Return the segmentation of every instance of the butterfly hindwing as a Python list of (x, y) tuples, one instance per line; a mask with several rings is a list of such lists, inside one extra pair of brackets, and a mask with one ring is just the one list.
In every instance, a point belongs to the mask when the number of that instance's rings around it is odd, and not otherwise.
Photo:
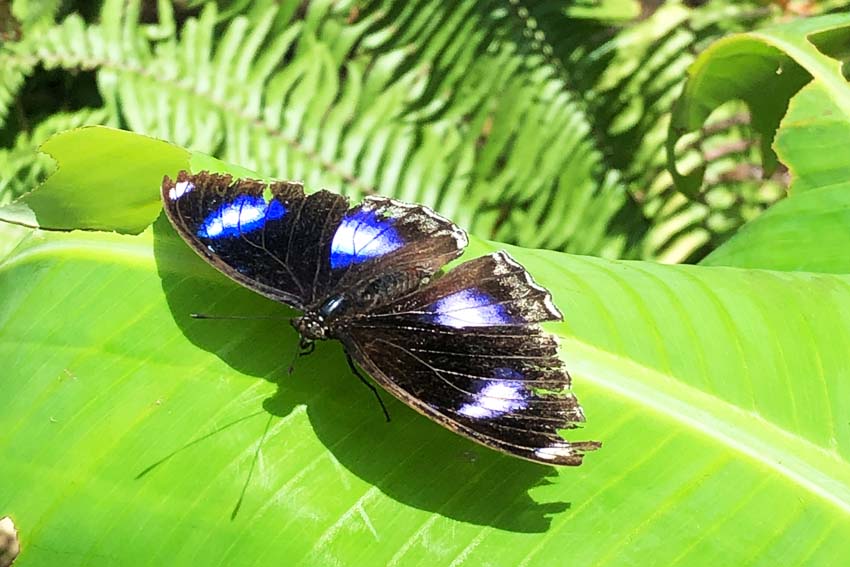
[(562, 319), (562, 315), (552, 301), (548, 291), (534, 283), (527, 271), (505, 252), (498, 252), (465, 262), (413, 295), (399, 299), (387, 308), (396, 313), (403, 312), (421, 321), (456, 328), (508, 325), (517, 325)]
[(585, 420), (581, 408), (569, 389), (570, 377), (558, 355), (556, 339), (534, 323), (561, 318), (547, 291), (535, 284), (524, 269), (503, 252), (467, 262), (413, 294), (352, 322), (342, 339), (354, 358), (385, 388), (406, 403), (444, 425), (483, 444), (526, 459), (554, 464), (579, 465), (584, 451), (596, 448), (595, 442), (569, 443), (557, 433)]
[(231, 176), (204, 172), (193, 175), (182, 171), (174, 181), (166, 177), (161, 188), (166, 212), (172, 223), (194, 249), (216, 267), (235, 280), (271, 298), (301, 308), (316, 301), (323, 274), (329, 273), (327, 243), (348, 208), (347, 198), (323, 190), (306, 197), (300, 184), (280, 182), (270, 184), (252, 180), (233, 180)]

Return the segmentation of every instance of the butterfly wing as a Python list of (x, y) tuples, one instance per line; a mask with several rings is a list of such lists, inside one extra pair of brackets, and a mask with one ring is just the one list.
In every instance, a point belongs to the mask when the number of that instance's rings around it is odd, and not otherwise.
[(568, 429), (585, 420), (575, 396), (569, 392), (570, 377), (558, 355), (556, 340), (535, 323), (563, 318), (546, 290), (534, 283), (529, 274), (504, 251), (466, 262), (415, 293), (350, 322), (340, 337), (353, 357), (382, 386), (410, 406), (455, 431), (489, 447), (533, 461), (550, 464), (579, 465), (584, 452), (599, 447), (596, 442), (567, 442), (557, 431)]
[(349, 209), (347, 198), (325, 191), (305, 195), (301, 184), (282, 182), (268, 183), (249, 179), (235, 180), (229, 175), (181, 172), (175, 180), (163, 179), (162, 194), (166, 214), (185, 240), (206, 260), (236, 281), (266, 296), (301, 309), (317, 305), (330, 294), (361, 285), (387, 270), (414, 270), (419, 277), (428, 277), (461, 253), (467, 242), (465, 233), (450, 221), (423, 207), (374, 196)]
[(410, 204), (379, 196), (368, 196), (361, 204), (350, 209), (344, 216), (332, 238), (329, 261), (331, 269), (325, 290), (343, 290), (357, 287), (363, 282), (374, 280), (376, 275), (413, 270), (423, 278), (430, 276), (451, 260), (459, 256), (468, 243), (466, 233), (453, 223), (426, 207)]
[(329, 260), (328, 243), (349, 207), (346, 198), (323, 190), (306, 196), (300, 184), (284, 182), (267, 183), (253, 180), (233, 180), (231, 176), (204, 172), (198, 174), (180, 173), (175, 181), (165, 177), (162, 186), (162, 196), (167, 216), (181, 235), (201, 256), (234, 280), (266, 296), (301, 309), (315, 301), (321, 292), (317, 283)]

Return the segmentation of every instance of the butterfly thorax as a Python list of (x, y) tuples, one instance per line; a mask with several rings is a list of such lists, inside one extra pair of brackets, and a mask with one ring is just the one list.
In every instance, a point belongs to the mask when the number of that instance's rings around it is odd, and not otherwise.
[(324, 299), (316, 307), (306, 309), (303, 316), (293, 319), (292, 324), (302, 337), (307, 340), (323, 340), (334, 337), (336, 327), (342, 326), (356, 313), (369, 312), (382, 305), (387, 304), (416, 290), (429, 282), (429, 274), (420, 268), (401, 271), (387, 273)]

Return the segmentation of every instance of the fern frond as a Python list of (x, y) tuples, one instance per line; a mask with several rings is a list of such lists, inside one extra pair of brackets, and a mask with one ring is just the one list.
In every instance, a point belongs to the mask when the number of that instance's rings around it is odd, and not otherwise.
[[(198, 17), (175, 18), (170, 1), (158, 0), (158, 22), (140, 23), (140, 0), (105, 0), (99, 24), (88, 24), (75, 14), (48, 28), (38, 40), (0, 47), (0, 112), (4, 116), (25, 77), (38, 67), (96, 71), (105, 121), (169, 140), (276, 177), (300, 179), (310, 188), (327, 187), (356, 197), (376, 192), (430, 205), (485, 238), (582, 253), (684, 259), (761, 208), (771, 195), (755, 192), (752, 182), (734, 202), (724, 198), (742, 183), (729, 175), (754, 156), (745, 145), (712, 164), (716, 186), (701, 204), (682, 200), (673, 190), (665, 170), (662, 146), (667, 118), (692, 50), (750, 15), (770, 17), (764, 7), (721, 0), (694, 11), (672, 3), (623, 33), (565, 9), (562, 1), (464, 0), (448, 4), (438, 0), (313, 1), (234, 0), (221, 5), (203, 1)], [(728, 144), (730, 134), (747, 127), (740, 124), (728, 132), (715, 132), (703, 140), (702, 152)], [(647, 228), (646, 216), (658, 227), (649, 233), (626, 236), (635, 227)]]
[(546, 55), (526, 48), (527, 23), (502, 1), (446, 7), (440, 2), (373, 4), (357, 12), (354, 2), (313, 2), (302, 19), (290, 23), (282, 34), (269, 33), (279, 22), (279, 10), (273, 6), (251, 17), (239, 16), (222, 25), (214, 4), (206, 4), (198, 19), (188, 18), (177, 37), (138, 24), (138, 2), (106, 1), (99, 26), (84, 27), (72, 16), (56, 28), (62, 39), (27, 55), (46, 65), (95, 68), (107, 112), (134, 130), (170, 140), (277, 177), (301, 179), (310, 187), (329, 187), (354, 196), (377, 192), (431, 205), (482, 236), (522, 244), (591, 253), (603, 247), (612, 255), (624, 250), (607, 242), (612, 218), (626, 202), (617, 175), (604, 176), (586, 115), (565, 85), (563, 73)]
[[(517, 2), (492, 1), (451, 5), (432, 3), (375, 3), (388, 11), (382, 22), (397, 23), (395, 34), (388, 36), (380, 48), (403, 46), (409, 54), (402, 70), (427, 62), (429, 73), (427, 86), (421, 97), (412, 101), (412, 114), (422, 123), (443, 123), (460, 137), (444, 139), (442, 146), (448, 150), (440, 157), (446, 181), (418, 198), (441, 193), (454, 199), (455, 203), (436, 202), (447, 209), (460, 209), (454, 214), (480, 235), (524, 245), (587, 252), (600, 250), (600, 242), (586, 249), (577, 235), (602, 234), (611, 239), (617, 230), (610, 222), (626, 201), (622, 188), (612, 190), (617, 176), (604, 176), (600, 152), (595, 147), (588, 119), (558, 60), (551, 57), (544, 46), (537, 44), (525, 9)], [(469, 204), (469, 209), (460, 208), (459, 203)], [(561, 3), (543, 2), (553, 7)]]
[(623, 182), (634, 200), (649, 219), (653, 228), (645, 236), (639, 256), (667, 261), (686, 261), (715, 237), (707, 225), (713, 209), (707, 204), (693, 204), (677, 195), (667, 171), (663, 147), (671, 108), (679, 93), (687, 68), (700, 46), (744, 21), (769, 17), (770, 11), (752, 2), (729, 3), (722, 0), (699, 8), (689, 8), (677, 2), (667, 3), (643, 19), (615, 33), (594, 22), (576, 22), (579, 26), (579, 37), (561, 37), (550, 26), (545, 30), (555, 53), (564, 60), (566, 71), (588, 95), (586, 102), (589, 115), (594, 117), (594, 132), (607, 166), (622, 172)]
[(63, 0), (12, 0), (11, 5), (11, 12), (21, 25), (21, 34), (24, 38), (53, 25), (56, 16), (62, 8)]
[(26, 77), (31, 73), (36, 61), (34, 58), (20, 57), (16, 57), (8, 53), (0, 53), (0, 123), (4, 123), (10, 107), (15, 100), (19, 91), (23, 85)]

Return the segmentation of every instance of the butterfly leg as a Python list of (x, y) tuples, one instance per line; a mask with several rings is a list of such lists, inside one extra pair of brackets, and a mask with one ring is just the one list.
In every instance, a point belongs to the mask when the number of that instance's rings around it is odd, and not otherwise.
[(350, 355), (346, 351), (346, 358), (351, 371), (357, 376), (360, 381), (370, 389), (378, 401), (388, 423), (391, 419), (389, 413), (376, 387), (363, 376), (356, 367)]
[(309, 355), (313, 353), (315, 349), (315, 341), (310, 341), (302, 339), (300, 344), (301, 350), (298, 356), (305, 356)]
[(311, 354), (315, 349), (315, 341), (309, 340), (302, 337), (299, 342), (288, 369), (288, 374), (293, 374), (295, 363), (299, 357)]

